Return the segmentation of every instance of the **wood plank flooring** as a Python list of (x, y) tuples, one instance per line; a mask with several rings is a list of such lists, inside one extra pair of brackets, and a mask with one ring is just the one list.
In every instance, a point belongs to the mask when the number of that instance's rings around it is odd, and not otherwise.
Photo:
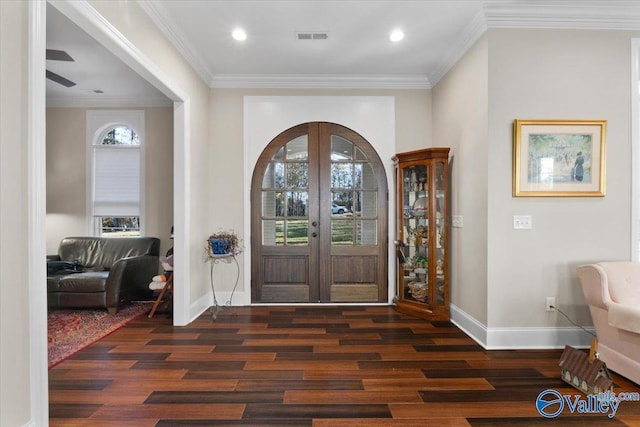
[[(307, 426), (324, 427), (345, 425), (352, 426), (532, 426), (553, 424), (565, 426), (640, 426), (640, 402), (622, 402), (614, 419), (599, 414), (574, 416), (566, 409), (557, 419), (545, 419), (536, 411), (535, 400), (540, 392), (550, 388), (569, 395), (579, 393), (559, 379), (560, 350), (518, 351), (485, 351), (450, 322), (429, 322), (397, 313), (390, 307), (235, 307), (221, 311), (214, 322), (207, 313), (186, 327), (173, 327), (166, 316), (142, 317), (60, 364), (49, 371), (50, 426)], [(614, 374), (615, 392), (638, 391), (640, 387)]]

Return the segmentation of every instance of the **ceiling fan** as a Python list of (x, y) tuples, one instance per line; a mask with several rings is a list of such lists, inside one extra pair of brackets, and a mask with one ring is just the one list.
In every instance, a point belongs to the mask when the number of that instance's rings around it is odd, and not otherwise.
[[(75, 62), (73, 58), (66, 52), (61, 50), (46, 49), (46, 59), (49, 60), (71, 62)], [(51, 80), (55, 82), (68, 88), (72, 87), (76, 85), (76, 83), (47, 69), (46, 72), (46, 78)]]

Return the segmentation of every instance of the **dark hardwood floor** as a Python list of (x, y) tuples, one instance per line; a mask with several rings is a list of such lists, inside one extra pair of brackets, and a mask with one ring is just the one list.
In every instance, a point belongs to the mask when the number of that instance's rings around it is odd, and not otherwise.
[[(222, 310), (215, 321), (206, 313), (187, 327), (173, 327), (166, 316), (142, 317), (50, 370), (50, 426), (335, 426), (532, 426), (553, 424), (565, 426), (640, 426), (640, 402), (622, 402), (613, 420), (601, 414), (573, 415), (566, 409), (556, 419), (544, 419), (535, 408), (536, 396), (548, 388), (564, 394), (580, 394), (559, 379), (560, 350), (520, 351), (485, 351), (450, 322), (430, 322), (399, 314), (390, 307), (238, 307)], [(638, 391), (640, 387), (614, 374), (615, 392)]]

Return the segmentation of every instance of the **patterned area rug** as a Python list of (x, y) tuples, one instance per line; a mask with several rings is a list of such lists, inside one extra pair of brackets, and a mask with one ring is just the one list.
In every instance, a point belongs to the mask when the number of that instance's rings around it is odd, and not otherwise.
[(57, 310), (49, 310), (48, 315), (48, 364), (50, 369), (81, 350), (120, 328), (151, 309), (152, 303), (135, 303), (123, 308), (114, 315), (109, 315), (106, 310), (97, 309), (73, 310), (69, 309)]

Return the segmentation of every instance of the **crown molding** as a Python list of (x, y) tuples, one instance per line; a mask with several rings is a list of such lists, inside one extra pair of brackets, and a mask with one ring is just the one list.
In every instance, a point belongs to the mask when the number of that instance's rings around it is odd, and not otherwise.
[(488, 0), (483, 2), (483, 10), (473, 17), (466, 29), (450, 48), (449, 52), (434, 70), (425, 75), (293, 75), (286, 74), (276, 75), (216, 75), (207, 67), (159, 1), (149, 0), (136, 0), (140, 5), (202, 79), (211, 88), (294, 88), (317, 89), (431, 89), (459, 60), (489, 28), (550, 29), (627, 30), (640, 30), (640, 2), (636, 0), (589, 0), (577, 2), (570, 0), (507, 0)]
[(170, 99), (162, 97), (132, 98), (117, 98), (99, 97), (77, 98), (72, 99), (64, 98), (58, 98), (46, 97), (46, 108), (140, 108), (163, 107), (172, 107), (173, 103)]
[(433, 86), (426, 75), (295, 75), (275, 74), (273, 75), (220, 75), (214, 76), (209, 83), (210, 88), (293, 88), (316, 89), (429, 89)]
[(141, 0), (137, 0), (137, 2), (159, 29), (165, 35), (178, 51), (193, 68), (202, 80), (207, 83), (213, 79), (213, 75), (209, 69), (196, 53), (192, 45), (187, 41), (187, 37), (179, 30), (179, 27), (167, 12), (159, 1)]
[(487, 30), (486, 18), (484, 12), (478, 12), (467, 25), (466, 29), (460, 36), (451, 46), (448, 54), (433, 72), (429, 74), (429, 78), (433, 85), (437, 84), (440, 80), (476, 42)]
[(484, 8), (488, 28), (560, 29), (618, 30), (640, 30), (640, 4), (637, 0), (629, 1), (550, 1), (528, 1), (517, 3), (505, 3), (501, 1), (485, 1)]

